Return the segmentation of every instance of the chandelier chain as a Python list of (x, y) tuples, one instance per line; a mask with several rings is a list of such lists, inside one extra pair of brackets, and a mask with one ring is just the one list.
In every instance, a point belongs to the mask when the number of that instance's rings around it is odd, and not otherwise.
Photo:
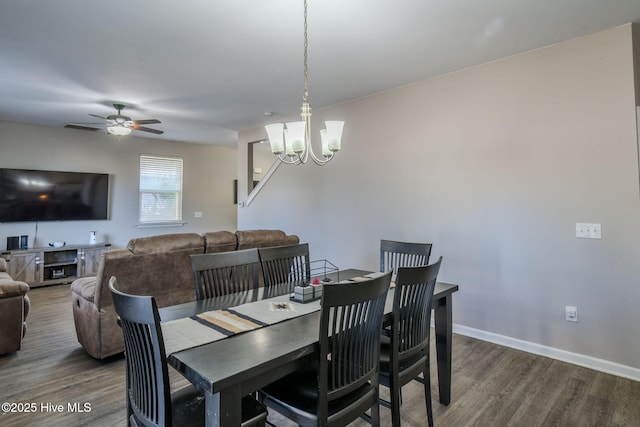
[(307, 24), (307, 0), (305, 0), (304, 3), (304, 86), (303, 101), (308, 103), (308, 95), (309, 97), (308, 88), (308, 68), (307, 55), (308, 47)]

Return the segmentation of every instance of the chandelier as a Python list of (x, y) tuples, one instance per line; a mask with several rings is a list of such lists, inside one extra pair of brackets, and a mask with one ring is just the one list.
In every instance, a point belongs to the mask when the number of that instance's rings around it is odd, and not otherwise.
[(307, 0), (304, 0), (304, 85), (303, 100), (301, 108), (301, 121), (270, 124), (265, 127), (273, 154), (275, 154), (281, 162), (289, 164), (303, 164), (307, 162), (309, 157), (318, 165), (324, 165), (333, 159), (335, 153), (340, 150), (344, 121), (325, 121), (326, 129), (320, 130), (322, 153), (320, 157), (314, 153), (311, 142), (311, 107), (309, 101), (307, 52), (308, 48), (307, 27)]

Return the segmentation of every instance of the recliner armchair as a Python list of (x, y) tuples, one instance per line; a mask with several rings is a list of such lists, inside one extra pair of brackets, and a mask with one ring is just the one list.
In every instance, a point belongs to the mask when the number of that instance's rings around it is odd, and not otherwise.
[(7, 266), (5, 258), (0, 258), (0, 355), (16, 352), (21, 349), (21, 343), (26, 331), (26, 318), (29, 312), (30, 304), (28, 295), (29, 287), (26, 283), (18, 281), (14, 281), (7, 272)]

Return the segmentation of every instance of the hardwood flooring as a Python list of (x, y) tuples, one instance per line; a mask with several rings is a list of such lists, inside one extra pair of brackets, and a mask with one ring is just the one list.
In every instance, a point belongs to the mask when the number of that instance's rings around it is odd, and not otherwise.
[[(437, 380), (434, 363), (432, 367), (432, 386), (434, 402), (434, 418), (436, 426), (462, 427), (467, 426), (560, 426), (565, 427), (640, 426), (640, 382), (633, 381), (454, 334), (452, 402), (447, 408), (437, 402)], [(35, 413), (7, 413), (0, 411), (0, 426), (125, 426), (124, 358), (120, 356), (101, 361), (94, 360), (85, 354), (75, 337), (69, 285), (59, 285), (30, 290), (31, 310), (27, 320), (28, 330), (20, 352), (0, 357), (0, 403), (34, 404)], [(403, 389), (402, 424), (406, 427), (422, 427), (426, 425), (426, 412), (421, 384), (413, 382)], [(291, 422), (271, 412), (269, 419), (277, 426), (294, 426)], [(186, 380), (170, 368), (173, 387), (186, 384)], [(381, 406), (382, 427), (390, 426), (390, 411)], [(70, 411), (69, 405), (81, 408), (86, 412)], [(354, 426), (369, 425), (362, 421), (357, 421)], [(382, 396), (388, 396), (383, 387)]]

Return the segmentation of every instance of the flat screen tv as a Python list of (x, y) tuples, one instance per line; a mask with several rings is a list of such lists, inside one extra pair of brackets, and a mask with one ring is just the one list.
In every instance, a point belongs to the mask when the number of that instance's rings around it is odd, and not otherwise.
[(9, 222), (38, 221), (97, 220), (108, 219), (109, 179), (109, 174), (53, 171), (14, 169), (0, 168), (0, 223)]

